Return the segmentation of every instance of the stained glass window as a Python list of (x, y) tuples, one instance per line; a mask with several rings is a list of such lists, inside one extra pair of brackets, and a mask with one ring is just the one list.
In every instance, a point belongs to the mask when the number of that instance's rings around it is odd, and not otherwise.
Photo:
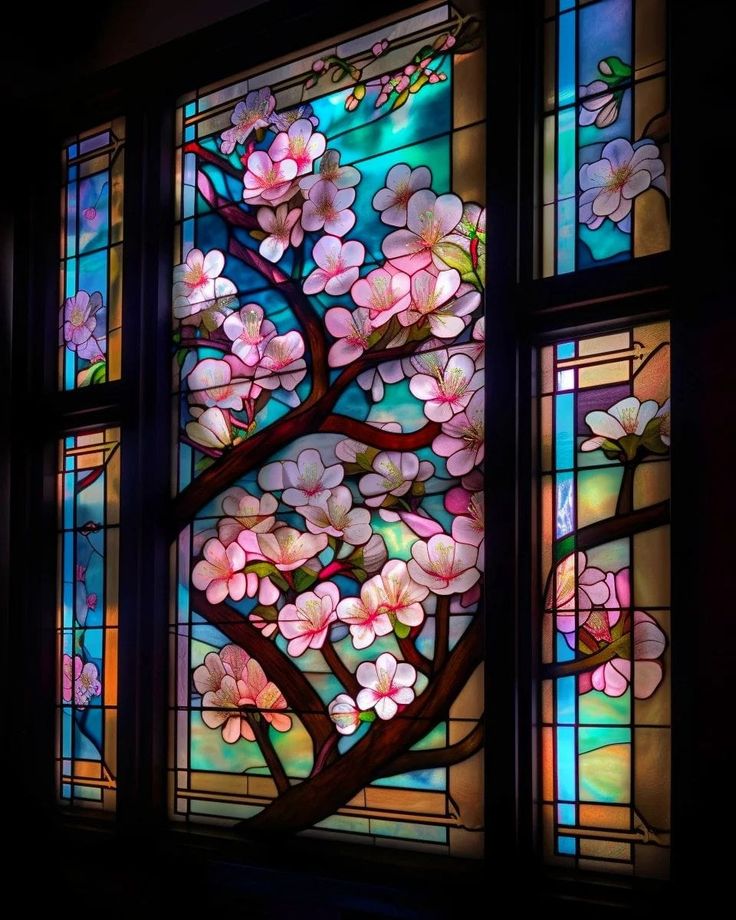
[(61, 242), (59, 338), (59, 387), (67, 390), (120, 378), (122, 303), (124, 120), (119, 119), (69, 140), (62, 151)]
[(304, 55), (188, 95), (177, 110), (177, 246), (173, 288), (176, 518), (180, 531), (175, 557), (175, 606), (172, 613), (172, 812), (182, 820), (232, 823), (244, 829), (299, 831), (468, 856), (481, 855), (483, 817), (483, 710), (482, 631), (484, 391), (485, 129), (484, 70), (480, 22), (444, 4), (387, 21)]
[(108, 427), (65, 437), (59, 444), (58, 490), (59, 512), (58, 684), (57, 695), (58, 719), (57, 752), (58, 788), (63, 803), (72, 805), (110, 809), (116, 805), (118, 596), (120, 473), (119, 429)]
[(541, 231), (541, 274), (548, 276), (661, 252), (669, 248), (669, 106), (667, 76), (667, 0), (546, 0), (546, 20), (544, 28), (543, 159)]
[(667, 876), (670, 844), (669, 497), (670, 408), (669, 324), (657, 321), (605, 334), (568, 339), (542, 348), (540, 372), (542, 571), (544, 586), (542, 693), (542, 791), (545, 852), (550, 862), (584, 868), (659, 877)]

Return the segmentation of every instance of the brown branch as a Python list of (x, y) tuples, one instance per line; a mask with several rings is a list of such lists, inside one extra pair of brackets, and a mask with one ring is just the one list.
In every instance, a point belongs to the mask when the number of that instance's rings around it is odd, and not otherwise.
[(389, 450), (411, 450), (430, 445), (434, 439), (441, 432), (441, 424), (434, 422), (429, 422), (416, 431), (399, 434), (379, 429), (367, 423), (338, 414), (331, 414), (319, 426), (319, 431), (343, 434), (358, 441), (380, 449)]
[(262, 465), (271, 455), (308, 433), (318, 431), (331, 412), (343, 391), (363, 371), (385, 360), (396, 360), (413, 354), (419, 343), (411, 342), (397, 348), (365, 353), (344, 370), (321, 397), (316, 398), (314, 390), (304, 402), (281, 420), (226, 452), (220, 460), (197, 477), (174, 499), (172, 513), (172, 529), (175, 536), (213, 498), (240, 477)]
[(203, 147), (198, 142), (187, 142), (183, 148), (183, 153), (194, 153), (199, 159), (216, 166), (233, 177), (242, 181), (243, 171), (234, 166), (229, 160)]
[(559, 678), (587, 672), (617, 657), (629, 658), (631, 653), (631, 635), (629, 631), (598, 652), (580, 659), (545, 665), (542, 670), (542, 678)]
[(482, 748), (484, 741), (484, 726), (482, 722), (478, 722), (471, 732), (460, 741), (445, 748), (409, 751), (401, 755), (389, 763), (378, 773), (377, 778), (399, 775), (403, 773), (449, 766), (464, 761)]
[(425, 674), (430, 674), (432, 670), (432, 664), (415, 646), (413, 638), (410, 637), (402, 638), (397, 637), (397, 642), (402, 653), (403, 658), (409, 663), (415, 667), (415, 669)]
[(374, 722), (366, 736), (338, 759), (308, 780), (292, 787), (268, 805), (262, 812), (238, 826), (241, 832), (276, 830), (280, 832), (297, 832), (310, 827), (334, 813), (347, 801), (355, 795), (427, 734), (431, 729), (448, 716), (449, 708), (483, 657), (483, 622), (481, 617), (476, 617), (458, 643), (442, 668), (437, 673), (432, 684), (404, 710), (391, 720)]
[(268, 726), (262, 714), (254, 712), (245, 712), (245, 717), (255, 736), (258, 745), (263, 755), (279, 794), (286, 792), (290, 787), (289, 779), (270, 739)]
[[(665, 500), (650, 506), (632, 511), (624, 515), (612, 517), (586, 526), (578, 530), (575, 535), (575, 550), (585, 551), (615, 540), (668, 524), (670, 520), (669, 500)], [(556, 546), (560, 545), (561, 541), (557, 541)]]
[(326, 641), (321, 648), (323, 656), (330, 669), (350, 695), (355, 697), (361, 688), (355, 676), (342, 661), (337, 652), (328, 640)]
[(319, 749), (335, 730), (320, 698), (300, 669), (276, 645), (236, 611), (226, 604), (211, 604), (207, 599), (205, 593), (192, 588), (192, 607), (211, 624), (217, 627), (230, 641), (243, 648), (259, 662), (268, 676), (276, 683), (286, 699), (290, 709), (295, 710), (314, 743), (315, 750)]
[(634, 484), (635, 474), (637, 466), (636, 462), (629, 461), (624, 464), (623, 469), (623, 474), (616, 506), (616, 515), (628, 514), (633, 510)]
[(437, 602), (435, 618), (435, 643), (433, 668), (436, 672), (444, 665), (449, 649), (449, 632), (450, 600), (450, 596), (437, 596)]

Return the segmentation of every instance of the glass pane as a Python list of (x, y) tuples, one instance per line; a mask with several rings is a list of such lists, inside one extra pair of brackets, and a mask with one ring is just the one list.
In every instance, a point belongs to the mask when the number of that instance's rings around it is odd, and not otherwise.
[(121, 118), (68, 140), (62, 151), (61, 240), (60, 246), (59, 387), (66, 390), (119, 379), (121, 360), (124, 139), (125, 121)]
[[(546, 859), (550, 862), (598, 870), (662, 877), (668, 873), (670, 834), (670, 629), (669, 482), (670, 420), (669, 323), (657, 322), (607, 334), (566, 340), (542, 350), (543, 388), (540, 407), (543, 602), (542, 647), (543, 796)], [(554, 491), (547, 485), (553, 476), (558, 484)]]
[[(544, 27), (544, 84), (543, 179), (539, 207), (544, 209), (539, 244), (541, 275), (549, 276), (665, 251), (669, 248), (669, 203), (670, 137), (666, 29), (666, 0), (582, 0), (563, 4), (546, 19)], [(551, 205), (551, 186), (555, 187), (554, 201)]]
[(306, 832), (465, 856), (481, 855), (483, 813), (482, 730), (483, 696), (482, 645), (485, 210), (484, 56), (480, 47), (481, 23), (444, 5), (408, 16), (404, 14), (290, 60), (187, 96), (178, 111), (178, 231), (173, 293), (174, 330), (173, 403), (179, 445), (175, 463), (176, 605), (172, 613), (172, 812), (185, 821), (244, 822), (251, 827)]
[(57, 710), (58, 714), (57, 763), (59, 793), (63, 804), (110, 809), (115, 807), (117, 741), (118, 593), (120, 478), (119, 428), (104, 428), (65, 437), (60, 443), (58, 482), (59, 522), (58, 553), (59, 561)]

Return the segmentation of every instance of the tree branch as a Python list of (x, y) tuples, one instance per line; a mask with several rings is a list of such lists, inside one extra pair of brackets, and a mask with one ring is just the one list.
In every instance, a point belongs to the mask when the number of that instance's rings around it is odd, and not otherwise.
[(411, 450), (430, 445), (434, 439), (441, 432), (441, 424), (434, 422), (429, 422), (419, 429), (415, 431), (400, 434), (379, 429), (372, 425), (338, 414), (331, 414), (319, 426), (319, 431), (343, 434), (362, 443), (385, 450)]
[(449, 649), (449, 627), (450, 605), (450, 596), (437, 596), (437, 601), (435, 619), (435, 641), (433, 670), (437, 671), (444, 665)]
[[(575, 550), (585, 551), (615, 540), (661, 526), (668, 524), (670, 520), (669, 500), (665, 500), (650, 506), (632, 511), (624, 515), (612, 517), (586, 526), (578, 530), (575, 535)], [(556, 551), (562, 542), (558, 540), (555, 545)], [(559, 561), (558, 551), (554, 558)]]
[(228, 159), (203, 147), (198, 143), (193, 141), (185, 144), (183, 148), (183, 153), (194, 153), (199, 159), (217, 167), (234, 178), (242, 181), (243, 171), (234, 166)]
[(271, 640), (267, 638), (245, 618), (227, 604), (213, 604), (208, 601), (204, 592), (191, 588), (192, 607), (211, 624), (217, 627), (230, 641), (243, 648), (261, 664), (269, 678), (273, 679), (286, 698), (288, 706), (296, 712), (312, 739), (316, 752), (335, 730), (320, 698), (300, 669)]
[(545, 665), (542, 670), (542, 678), (559, 678), (587, 672), (617, 657), (630, 658), (631, 652), (631, 633), (628, 632), (598, 652), (580, 659)]
[(239, 832), (262, 831), (297, 832), (313, 826), (330, 815), (378, 776), (403, 753), (407, 752), (439, 722), (447, 717), (451, 705), (483, 657), (483, 621), (479, 616), (474, 619), (429, 687), (397, 716), (391, 720), (374, 722), (366, 736), (338, 759), (306, 781), (294, 786), (269, 804), (263, 811), (238, 826)]
[(355, 697), (361, 688), (355, 676), (342, 661), (337, 652), (328, 640), (323, 645), (320, 649), (327, 664), (332, 672), (351, 696)]
[(445, 748), (409, 751), (401, 755), (389, 763), (378, 773), (377, 778), (399, 775), (403, 773), (449, 766), (466, 760), (483, 747), (484, 739), (484, 725), (480, 720), (470, 733), (460, 741)]
[(432, 669), (432, 664), (415, 646), (414, 641), (411, 637), (401, 638), (397, 638), (397, 642), (405, 660), (416, 668), (415, 669), (427, 675), (431, 673)]
[(262, 714), (251, 711), (245, 711), (245, 717), (255, 736), (258, 745), (263, 755), (279, 794), (286, 792), (290, 787), (290, 783), (283, 766), (280, 761), (270, 738), (268, 726)]

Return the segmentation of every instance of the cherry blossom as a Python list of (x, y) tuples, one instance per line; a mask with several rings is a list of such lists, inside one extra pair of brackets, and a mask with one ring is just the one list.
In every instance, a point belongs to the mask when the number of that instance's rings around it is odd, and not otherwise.
[(331, 493), (317, 502), (303, 506), (297, 509), (305, 518), (309, 530), (313, 533), (323, 533), (343, 539), (349, 544), (356, 546), (366, 543), (371, 538), (370, 512), (363, 508), (352, 508), (352, 494), (346, 486), (339, 485), (331, 489)]
[(351, 188), (339, 189), (331, 181), (320, 180), (309, 188), (308, 197), (304, 204), (301, 221), (304, 230), (311, 231), (323, 230), (328, 233), (341, 238), (355, 225), (355, 215), (350, 208), (355, 198), (355, 191)]
[(381, 585), (380, 576), (375, 576), (362, 584), (359, 597), (349, 597), (340, 601), (337, 608), (337, 617), (349, 626), (353, 644), (356, 649), (362, 649), (371, 645), (377, 637), (389, 634), (393, 631), (393, 626), (387, 610), (383, 608), (383, 593), (380, 589)]
[(274, 163), (287, 159), (294, 161), (297, 167), (296, 175), (301, 176), (311, 171), (314, 160), (323, 154), (326, 142), (324, 135), (318, 132), (314, 132), (312, 123), (308, 118), (296, 120), (287, 130), (279, 132), (271, 144), (268, 153)]
[(408, 564), (408, 571), (413, 580), (426, 586), (436, 594), (445, 595), (464, 592), (471, 588), (480, 579), (480, 572), (477, 566), (478, 560), (478, 549), (471, 545), (459, 542), (445, 534), (436, 534), (427, 541), (416, 541), (411, 548), (412, 558)]
[(434, 439), (432, 449), (440, 456), (447, 458), (447, 469), (451, 476), (461, 476), (468, 473), (482, 462), (484, 457), (484, 390), (478, 390), (473, 395), (467, 408), (442, 424), (442, 432)]
[(365, 390), (370, 390), (374, 402), (380, 402), (384, 395), (384, 383), (393, 384), (402, 380), (404, 376), (401, 360), (384, 361), (376, 366), (369, 368), (358, 376), (357, 381), (360, 387)]
[(231, 350), (236, 357), (248, 367), (254, 367), (260, 360), (266, 345), (276, 335), (276, 330), (273, 324), (269, 320), (265, 320), (262, 308), (253, 302), (245, 305), (239, 310), (228, 315), (223, 324), (223, 330), (232, 343)]
[(224, 255), (218, 250), (212, 250), (204, 254), (201, 250), (194, 248), (187, 254), (186, 261), (176, 266), (174, 270), (173, 301), (173, 315), (185, 324), (196, 325), (203, 321), (206, 328), (211, 331), (221, 325), (224, 319), (224, 311), (235, 301), (236, 287), (230, 280), (221, 276), (224, 265)]
[(340, 597), (339, 590), (334, 584), (326, 583), (315, 586), (314, 591), (308, 591), (297, 596), (294, 604), (287, 604), (279, 611), (278, 624), (281, 634), (289, 640), (287, 648), (289, 655), (297, 657), (303, 654), (307, 648), (320, 649), (325, 642), (330, 624), (337, 619), (336, 609)]
[[(663, 675), (663, 666), (658, 660), (666, 648), (666, 638), (657, 621), (645, 612), (634, 610), (633, 645), (632, 652), (634, 660), (634, 696), (638, 699), (647, 699), (652, 695), (661, 682)], [(604, 692), (607, 696), (619, 697), (626, 691), (631, 681), (632, 663), (630, 659), (617, 656), (594, 669), (590, 677), (591, 688)]]
[(248, 163), (244, 178), (244, 186), (243, 197), (246, 202), (279, 205), (283, 197), (290, 189), (297, 172), (297, 165), (295, 161), (290, 159), (283, 159), (275, 163), (266, 152), (257, 150), (248, 157)]
[(252, 495), (242, 488), (236, 486), (229, 489), (223, 497), (222, 504), (223, 513), (228, 516), (220, 520), (218, 524), (218, 537), (225, 546), (237, 539), (241, 531), (246, 530), (256, 533), (261, 532), (267, 532), (273, 529), (278, 503), (274, 496), (267, 493), (259, 498)]
[(203, 549), (204, 559), (196, 564), (192, 573), (192, 581), (195, 587), (206, 592), (207, 599), (212, 603), (220, 603), (228, 596), (237, 602), (245, 596), (246, 580), (243, 571), (245, 564), (245, 554), (238, 543), (234, 542), (225, 547), (219, 539), (213, 538), (206, 542)]
[(420, 625), (424, 618), (424, 611), (421, 602), (426, 599), (429, 593), (428, 588), (412, 579), (406, 562), (402, 560), (390, 560), (383, 567), (380, 574), (370, 580), (375, 589), (380, 602), (380, 609), (403, 624), (412, 627)]
[(607, 217), (625, 232), (630, 232), (632, 200), (654, 184), (664, 190), (664, 164), (660, 157), (659, 148), (649, 140), (639, 142), (635, 149), (626, 138), (618, 138), (605, 145), (599, 161), (581, 166), (579, 173), (579, 181), (582, 194), (579, 200), (579, 221), (586, 224), (591, 230), (597, 229)]
[[(437, 247), (457, 226), (463, 216), (463, 205), (461, 199), (453, 194), (437, 195), (428, 189), (421, 189), (410, 196), (407, 207), (407, 229), (400, 229), (390, 234), (384, 239), (382, 249), (387, 258), (391, 259), (395, 266), (411, 275), (429, 266), (436, 255)], [(445, 268), (444, 263), (437, 258), (436, 263), (438, 268)]]
[(365, 249), (362, 243), (355, 241), (343, 242), (335, 236), (325, 235), (318, 240), (314, 247), (312, 255), (317, 266), (306, 279), (302, 287), (306, 294), (315, 294), (324, 290), (328, 295), (336, 296), (346, 293), (358, 277), (358, 267), (363, 263), (365, 256)]
[(594, 437), (582, 442), (580, 449), (587, 452), (600, 448), (614, 450), (621, 449), (630, 454), (620, 442), (625, 438), (632, 436), (639, 438), (643, 435), (648, 424), (658, 414), (659, 406), (655, 400), (648, 400), (641, 402), (633, 395), (620, 400), (606, 411), (595, 410), (587, 414), (585, 418), (586, 423), (592, 430)]
[(321, 158), (318, 172), (312, 175), (305, 176), (299, 180), (300, 189), (306, 195), (315, 184), (322, 180), (330, 181), (339, 189), (349, 188), (357, 185), (360, 180), (360, 173), (354, 166), (340, 166), (340, 153), (333, 149), (328, 149)]
[(259, 249), (260, 254), (273, 263), (279, 262), (289, 245), (298, 246), (302, 242), (303, 232), (299, 219), (302, 211), (298, 208), (289, 209), (288, 204), (282, 203), (275, 209), (261, 206), (257, 213), (257, 219), (260, 226), (267, 235), (260, 244)]
[(353, 734), (361, 724), (360, 711), (354, 699), (345, 693), (341, 693), (332, 700), (328, 706), (328, 710), (330, 717), (335, 724), (337, 730), (340, 734), (347, 735)]
[(362, 477), (359, 482), (359, 489), (365, 497), (365, 504), (371, 507), (379, 507), (389, 496), (400, 497), (407, 493), (415, 482), (423, 482), (430, 478), (434, 472), (434, 466), (428, 461), (421, 460), (413, 453), (403, 453), (396, 451), (381, 451), (373, 459), (373, 472)]
[(226, 154), (231, 154), (237, 144), (244, 144), (251, 133), (255, 129), (268, 126), (270, 117), (275, 105), (275, 100), (268, 86), (248, 93), (244, 100), (237, 104), (231, 116), (231, 123), (235, 126), (224, 131), (221, 135), (221, 151)]
[(260, 533), (256, 535), (259, 548), (265, 559), (273, 563), (279, 571), (288, 572), (300, 567), (309, 559), (318, 554), (327, 546), (327, 536), (323, 534), (304, 534), (293, 528), (287, 527), (281, 527), (271, 533)]
[[(588, 621), (594, 607), (611, 606), (611, 615), (606, 621), (607, 627), (615, 625), (620, 615), (620, 604), (617, 598), (617, 586), (628, 606), (628, 574), (624, 569), (618, 577), (611, 573), (606, 573), (597, 567), (588, 565), (587, 555), (583, 552), (570, 554), (560, 561), (556, 568), (554, 581), (551, 585), (546, 604), (555, 612), (557, 629), (564, 634), (569, 644), (574, 645), (574, 637), (577, 629)], [(600, 640), (604, 635), (596, 635), (594, 626), (590, 633)]]
[(340, 463), (325, 468), (321, 455), (316, 449), (308, 448), (300, 452), (295, 462), (290, 460), (273, 462), (263, 467), (258, 476), (259, 485), (265, 490), (283, 490), (282, 501), (287, 504), (296, 507), (321, 504), (330, 496), (330, 490), (342, 483), (343, 469)]
[[(607, 83), (602, 80), (595, 80), (590, 83), (579, 87), (578, 95), (581, 105), (578, 123), (582, 126), (587, 126), (592, 124), (601, 129), (609, 126), (617, 120), (619, 111), (622, 94), (610, 91)], [(598, 66), (604, 65), (603, 60)]]
[(466, 354), (455, 354), (451, 357), (445, 349), (435, 352), (417, 355), (417, 359), (425, 366), (427, 372), (414, 375), (410, 382), (410, 389), (413, 395), (424, 401), (424, 413), (431, 421), (444, 422), (467, 407), (474, 392), (483, 387), (483, 375), (476, 370), (473, 360)]
[(412, 688), (416, 681), (417, 673), (413, 666), (405, 662), (399, 662), (391, 653), (382, 653), (375, 662), (362, 662), (355, 673), (358, 681), (363, 688), (358, 694), (356, 701), (361, 710), (374, 709), (380, 719), (385, 720), (393, 718), (398, 711), (399, 705), (407, 705), (413, 701), (415, 694)]
[(457, 515), (453, 521), (452, 528), (452, 536), (458, 542), (476, 546), (478, 550), (478, 567), (483, 571), (485, 522), (484, 495), (482, 491), (469, 493), (464, 489), (457, 487), (447, 494), (445, 504), (448, 509)]
[(97, 324), (96, 314), (102, 306), (102, 296), (100, 292), (89, 293), (81, 289), (72, 297), (66, 299), (62, 312), (63, 332), (66, 345), (72, 351), (77, 351), (90, 340)]
[(288, 131), (288, 128), (296, 122), (302, 119), (308, 119), (314, 127), (318, 126), (320, 120), (314, 115), (311, 103), (299, 104), (296, 108), (279, 113), (273, 112), (268, 123), (279, 131)]
[[(262, 718), (276, 730), (282, 732), (288, 731), (292, 724), (291, 717), (279, 711), (288, 706), (280, 690), (274, 683), (268, 680), (260, 664), (241, 649), (228, 645), (220, 654), (210, 653), (206, 656), (204, 664), (195, 670), (193, 677), (195, 686), (202, 695), (202, 719), (207, 726), (214, 729), (221, 728), (223, 740), (230, 744), (237, 742), (241, 737), (249, 741), (255, 741), (255, 734), (247, 716), (247, 710), (253, 710), (252, 718)], [(236, 653), (223, 658), (234, 648)], [(220, 665), (215, 662), (220, 657)]]
[(272, 390), (280, 387), (287, 391), (293, 391), (298, 384), (306, 376), (306, 363), (303, 357), (304, 353), (304, 341), (299, 332), (293, 330), (283, 335), (274, 337), (266, 344), (260, 364), (256, 372), (256, 378), (260, 386), (266, 389)]
[[(274, 605), (280, 596), (279, 590), (268, 575), (258, 575), (255, 570), (245, 571), (245, 593), (248, 598), (258, 596), (259, 603), (263, 605)], [(285, 525), (274, 523), (269, 529), (239, 529), (236, 538), (238, 544), (245, 553), (245, 562), (246, 570), (251, 563), (259, 563), (267, 561), (267, 557), (262, 552), (258, 542), (259, 534), (273, 531)]]
[(656, 414), (655, 419), (659, 419), (659, 427), (658, 431), (659, 437), (664, 445), (668, 447), (671, 445), (670, 412), (670, 399), (668, 398), (659, 409)]
[(229, 421), (219, 407), (211, 407), (202, 412), (196, 419), (186, 425), (186, 432), (189, 437), (198, 444), (211, 449), (221, 450), (234, 444), (238, 439), (234, 439)]
[[(460, 274), (455, 269), (441, 270), (419, 270), (411, 277), (411, 302), (408, 310), (398, 316), (401, 325), (410, 326), (426, 319), (433, 335), (443, 339), (456, 337), (462, 332), (466, 324), (465, 317), (476, 310), (480, 303), (480, 293), (469, 286), (461, 286)], [(460, 295), (453, 300), (456, 294)]]
[(396, 227), (405, 227), (407, 222), (407, 207), (410, 199), (414, 193), (420, 190), (429, 188), (432, 180), (431, 172), (427, 167), (421, 166), (412, 170), (407, 164), (397, 164), (390, 169), (386, 177), (386, 185), (373, 196), (373, 207), (381, 213), (381, 219), (383, 223)]
[(93, 662), (84, 662), (80, 655), (73, 658), (65, 653), (63, 657), (63, 701), (69, 703), (74, 696), (74, 703), (77, 708), (83, 709), (88, 706), (92, 698), (101, 694), (102, 686), (98, 678), (98, 668)]
[(339, 340), (331, 346), (328, 356), (328, 362), (331, 367), (340, 367), (350, 363), (360, 356), (369, 346), (369, 341), (373, 331), (368, 309), (359, 308), (352, 312), (342, 307), (336, 307), (328, 310), (325, 316), (325, 325), (330, 334)]
[(385, 324), (392, 316), (401, 313), (409, 307), (411, 297), (410, 293), (411, 279), (406, 273), (395, 271), (391, 272), (385, 268), (371, 270), (367, 276), (356, 281), (351, 290), (351, 295), (356, 304), (367, 309), (374, 328), (378, 328)]
[(229, 364), (223, 360), (207, 358), (199, 362), (188, 376), (189, 398), (191, 402), (211, 407), (218, 406), (223, 409), (243, 410), (243, 400), (251, 395), (252, 383), (247, 380), (232, 379), (232, 372)]

